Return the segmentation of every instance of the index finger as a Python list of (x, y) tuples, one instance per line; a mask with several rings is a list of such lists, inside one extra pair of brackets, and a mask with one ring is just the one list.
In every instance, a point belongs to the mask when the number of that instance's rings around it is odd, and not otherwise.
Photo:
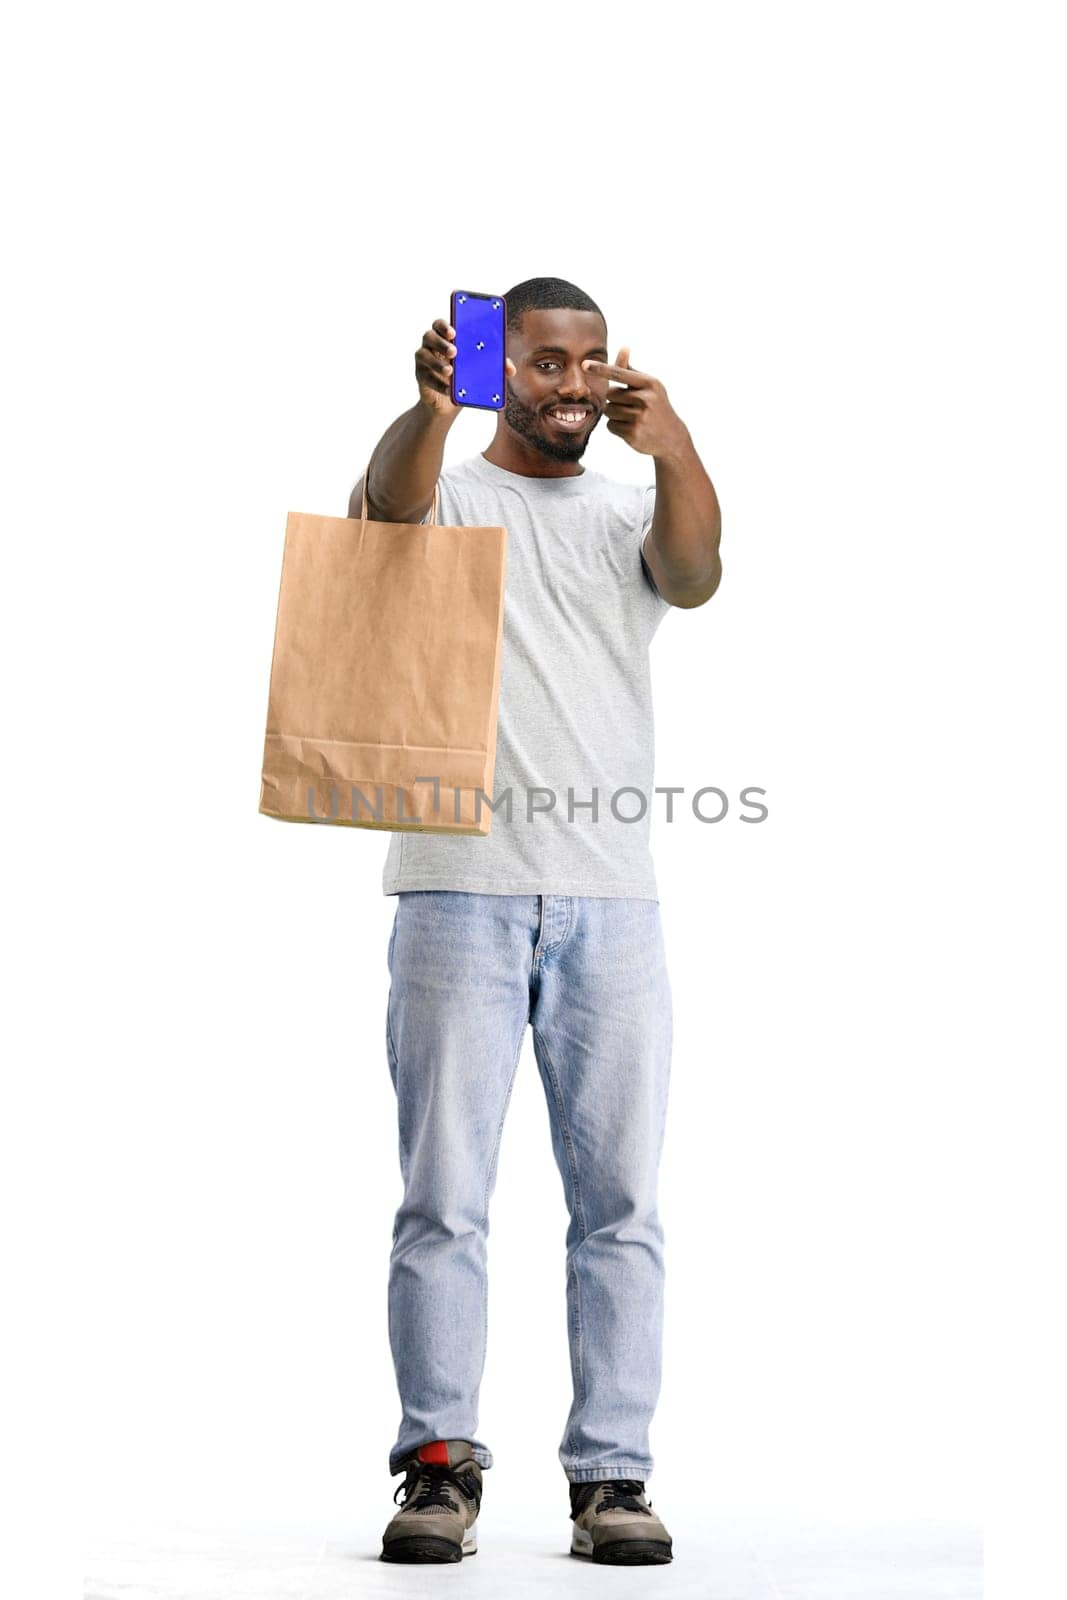
[(582, 361), (582, 368), (599, 376), (621, 382), (632, 387), (639, 387), (644, 383), (651, 381), (650, 375), (629, 367), (624, 368), (589, 358)]

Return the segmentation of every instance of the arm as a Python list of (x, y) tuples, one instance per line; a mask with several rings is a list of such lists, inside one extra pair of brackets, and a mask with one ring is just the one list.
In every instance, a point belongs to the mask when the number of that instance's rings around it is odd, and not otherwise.
[[(367, 486), (369, 516), (372, 520), (409, 523), (418, 523), (431, 506), (434, 487), (442, 470), (445, 442), (454, 419), (426, 406), (420, 397), (413, 407), (395, 420), (386, 431), (376, 447), (370, 481)], [(348, 516), (358, 519), (361, 514), (364, 473), (351, 491)]]
[[(688, 430), (674, 409), (660, 380), (629, 366), (629, 347), (623, 347), (615, 364), (586, 359), (581, 365), (606, 392), (603, 407), (609, 431), (620, 436), (636, 451), (654, 457), (656, 477), (656, 503), (654, 517), (642, 547), (646, 563), (662, 599), (687, 610), (703, 605), (716, 592), (722, 575), (720, 558), (721, 514), (716, 492), (697, 454)], [(625, 387), (607, 390), (609, 380)]]
[[(367, 486), (368, 514), (374, 521), (419, 522), (431, 506), (434, 488), (441, 472), (446, 437), (461, 408), (451, 402), (451, 380), (455, 330), (445, 319), (437, 319), (426, 332), (414, 358), (419, 395), (415, 404), (392, 423), (375, 448)], [(360, 518), (365, 471), (351, 492), (348, 516)]]
[(716, 493), (687, 432), (677, 446), (655, 456), (656, 490), (655, 514), (642, 549), (659, 593), (672, 604), (688, 610), (705, 604), (717, 591), (722, 573), (719, 549), (721, 533), (721, 513)]

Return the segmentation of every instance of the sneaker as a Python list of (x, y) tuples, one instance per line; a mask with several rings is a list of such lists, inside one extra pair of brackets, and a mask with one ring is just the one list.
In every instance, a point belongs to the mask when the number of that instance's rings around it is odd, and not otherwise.
[(652, 1510), (641, 1481), (620, 1479), (591, 1483), (570, 1484), (571, 1514), (574, 1525), (570, 1553), (575, 1556), (589, 1556), (594, 1562), (616, 1564), (658, 1564), (672, 1561), (672, 1541), (665, 1527)]
[(394, 1496), (395, 1501), (403, 1489), (403, 1503), (385, 1530), (380, 1560), (413, 1563), (456, 1562), (477, 1551), (476, 1525), (482, 1490), (482, 1468), (472, 1457), (469, 1441), (437, 1441), (424, 1445), (405, 1462), (405, 1480)]

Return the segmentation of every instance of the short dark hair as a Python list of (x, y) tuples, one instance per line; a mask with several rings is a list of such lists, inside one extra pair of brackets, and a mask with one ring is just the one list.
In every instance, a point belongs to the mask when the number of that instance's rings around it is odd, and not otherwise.
[(595, 312), (606, 323), (603, 312), (591, 297), (571, 282), (557, 277), (538, 277), (523, 281), (507, 291), (504, 297), (507, 305), (507, 325), (510, 330), (519, 331), (525, 311), (548, 309), (572, 309)]

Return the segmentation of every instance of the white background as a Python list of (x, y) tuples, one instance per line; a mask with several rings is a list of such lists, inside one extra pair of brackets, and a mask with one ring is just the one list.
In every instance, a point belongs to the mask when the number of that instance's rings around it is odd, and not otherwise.
[[(682, 8), (190, 6), (39, 7), (8, 26), (2, 73), (7, 141), (6, 347), (8, 800), (17, 1020), (6, 1118), (8, 1254), (24, 1307), (7, 1365), (30, 1426), (19, 1475), (29, 1498), (66, 1478), (89, 1530), (119, 1532), (144, 1519), (349, 1530), (375, 1544), (390, 1507), (386, 1459), (399, 1416), (386, 1335), (384, 1279), (400, 1174), (383, 1032), (392, 901), (381, 894), (382, 835), (281, 825), (256, 811), (284, 519), (288, 508), (340, 514), (377, 437), (415, 397), (411, 356), (454, 286), (496, 290), (541, 273), (575, 280), (605, 308), (610, 346), (665, 381), (723, 503), (723, 585), (706, 608), (668, 613), (653, 645), (658, 783), (768, 790), (766, 824), (652, 824), (675, 1005), (676, 1048), (661, 1197), (669, 1247), (665, 1384), (654, 1430), (654, 1499), (665, 1514), (975, 1525), (998, 1506), (993, 1365), (1014, 1374), (1004, 1405), (1056, 1439), (1055, 1235), (1040, 1232), (1056, 1199), (1062, 1128), (1051, 1111), (1053, 992), (1062, 972), (1056, 647), (1063, 605), (1063, 342), (1059, 62), (1045, 8), (939, 5)], [(480, 1431), (497, 1456), (486, 1501), (565, 1535), (565, 1483), (555, 1455), (569, 1399), (563, 1292), (564, 1205), (529, 1043), (504, 1138), (491, 1233), (491, 1327)], [(653, 482), (654, 464), (599, 428), (585, 463), (625, 480)], [(452, 429), (449, 462), (486, 448), (493, 421), (471, 413)], [(1007, 1494), (1029, 1451), (1003, 1454)]]

